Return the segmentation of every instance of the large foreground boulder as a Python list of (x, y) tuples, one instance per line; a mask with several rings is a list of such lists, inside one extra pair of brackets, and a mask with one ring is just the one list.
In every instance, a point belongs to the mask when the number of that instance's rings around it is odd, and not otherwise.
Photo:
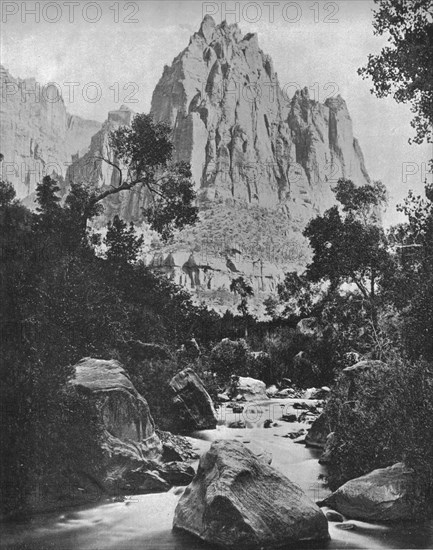
[(85, 434), (83, 440), (65, 432), (66, 441), (74, 437), (73, 452), (77, 453), (74, 469), (60, 463), (49, 473), (34, 472), (28, 484), (29, 490), (18, 511), (12, 509), (12, 513), (43, 513), (71, 506), (95, 503), (107, 495), (119, 495), (166, 491), (174, 485), (188, 485), (195, 472), (189, 463), (197, 457), (187, 439), (162, 432), (163, 446), (157, 433), (146, 401), (137, 391), (119, 361), (84, 358), (73, 367), (74, 375), (69, 383), (76, 393), (87, 395), (89, 422), (93, 423), (97, 419), (101, 429), (99, 436), (91, 439)]
[(367, 521), (389, 522), (419, 518), (425, 510), (425, 502), (422, 496), (422, 489), (417, 481), (413, 470), (407, 467), (402, 463), (398, 463), (390, 467), (375, 470), (361, 477), (350, 480), (324, 500), (321, 504), (329, 506), (349, 518)]
[(322, 541), (329, 538), (327, 520), (320, 510), (302, 491), (299, 487), (272, 467), (259, 460), (255, 455), (240, 442), (231, 440), (220, 440), (213, 443), (209, 451), (201, 458), (198, 471), (192, 483), (185, 491), (176, 508), (173, 527), (192, 533), (208, 543), (231, 549), (249, 549), (274, 548), (304, 541)]
[(103, 427), (102, 440), (98, 443), (103, 451), (104, 460), (99, 469), (97, 479), (92, 471), (92, 477), (103, 493), (113, 494), (152, 492), (158, 490), (167, 490), (171, 486), (158, 477), (154, 464), (162, 457), (162, 444), (155, 430), (155, 426), (146, 400), (139, 394), (129, 378), (127, 373), (118, 361), (84, 358), (74, 366), (75, 375), (71, 382), (78, 390), (91, 397)]
[(174, 396), (173, 400), (179, 414), (178, 421), (178, 428), (183, 431), (189, 431), (207, 429), (214, 429), (217, 424), (217, 415), (211, 399), (203, 383), (197, 374), (191, 368), (187, 368), (175, 375), (170, 382), (170, 386), (174, 392)]
[(194, 472), (190, 465), (185, 462), (196, 457), (189, 443), (179, 436), (173, 436), (166, 432), (161, 432), (162, 442), (155, 430), (155, 426), (146, 401), (138, 392), (120, 363), (115, 360), (105, 360), (90, 358), (85, 358), (75, 365), (75, 375), (71, 382), (79, 390), (90, 396), (103, 427), (102, 440), (94, 443), (100, 446), (103, 452), (103, 462), (97, 470), (97, 475), (93, 470), (90, 476), (102, 493), (115, 494), (129, 494), (167, 491), (172, 485), (188, 485), (192, 479)]
[(74, 366), (75, 376), (70, 383), (93, 398), (104, 427), (104, 436), (103, 447), (109, 456), (130, 460), (142, 461), (143, 459), (156, 458), (162, 453), (161, 443), (155, 431), (155, 426), (146, 400), (138, 393), (121, 364), (115, 360), (105, 360), (90, 358), (84, 358)]
[(239, 396), (244, 400), (249, 401), (253, 401), (268, 400), (269, 398), (266, 391), (266, 385), (263, 381), (249, 377), (238, 377), (236, 381), (236, 390), (237, 396)]

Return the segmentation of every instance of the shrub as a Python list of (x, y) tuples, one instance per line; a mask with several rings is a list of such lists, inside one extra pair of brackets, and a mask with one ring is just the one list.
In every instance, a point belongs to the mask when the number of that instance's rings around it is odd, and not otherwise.
[(225, 338), (212, 349), (210, 356), (210, 366), (213, 372), (215, 372), (218, 378), (221, 383), (228, 383), (232, 375), (244, 376), (248, 376), (248, 361), (250, 353), (249, 348), (245, 340), (241, 339), (233, 341)]
[(388, 367), (359, 373), (351, 383), (345, 373), (341, 375), (325, 411), (328, 417), (330, 426), (335, 435), (331, 450), (331, 459), (329, 469), (329, 485), (333, 490), (350, 479), (366, 474), (374, 469), (389, 466), (401, 460), (416, 470), (423, 481), (426, 492), (431, 495), (433, 483), (433, 441), (431, 435), (433, 431), (433, 373), (431, 365), (425, 363), (409, 364), (394, 360)]

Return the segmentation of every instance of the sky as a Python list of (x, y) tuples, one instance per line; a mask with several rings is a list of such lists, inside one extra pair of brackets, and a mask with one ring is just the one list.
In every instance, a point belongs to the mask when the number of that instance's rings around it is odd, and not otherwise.
[(238, 23), (243, 32), (257, 32), (261, 49), (272, 57), (281, 84), (291, 96), (297, 88), (310, 87), (310, 97), (323, 101), (330, 95), (339, 93), (346, 100), (353, 123), (355, 135), (359, 140), (370, 176), (386, 183), (390, 193), (390, 204), (384, 216), (386, 225), (402, 220), (395, 210), (395, 205), (403, 200), (410, 188), (421, 193), (426, 175), (427, 161), (432, 155), (432, 145), (409, 145), (407, 140), (415, 134), (410, 125), (412, 114), (408, 105), (397, 104), (391, 97), (380, 99), (370, 93), (371, 81), (363, 80), (356, 72), (365, 63), (369, 53), (378, 53), (386, 43), (386, 38), (374, 36), (372, 24), (374, 4), (371, 0), (321, 1), (299, 0), (294, 2), (280, 1), (251, 2), (247, 1), (134, 1), (10, 1), (1, 2), (1, 62), (13, 76), (22, 78), (33, 77), (42, 84), (53, 82), (62, 93), (68, 112), (104, 122), (108, 112), (125, 104), (136, 112), (148, 112), (153, 91), (164, 69), (188, 44), (190, 36), (199, 29), (202, 18), (206, 13), (212, 15), (216, 22)]

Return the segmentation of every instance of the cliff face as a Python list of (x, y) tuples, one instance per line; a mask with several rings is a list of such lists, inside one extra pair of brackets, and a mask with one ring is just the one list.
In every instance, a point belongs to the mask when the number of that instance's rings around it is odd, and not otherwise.
[[(119, 162), (110, 145), (109, 140), (110, 133), (122, 125), (130, 125), (134, 113), (127, 107), (122, 105), (119, 110), (109, 112), (108, 117), (100, 129), (91, 139), (89, 150), (82, 156), (76, 159), (68, 168), (66, 174), (66, 191), (71, 181), (87, 183), (98, 189), (118, 184), (119, 172), (109, 164), (97, 157), (101, 157), (118, 166)], [(117, 214), (126, 220), (141, 224), (142, 218), (141, 208), (146, 204), (147, 190), (138, 187), (128, 191), (124, 191), (107, 197), (104, 201), (104, 213), (96, 222), (97, 225), (104, 225)]]
[(353, 136), (352, 124), (345, 102), (340, 96), (329, 99), (323, 104), (310, 100), (307, 90), (297, 92), (291, 102), (282, 91), (270, 57), (260, 50), (256, 34), (242, 35), (238, 26), (224, 23), (217, 26), (211, 17), (206, 16), (198, 32), (193, 35), (187, 48), (175, 58), (171, 66), (166, 67), (153, 95), (152, 112), (156, 120), (169, 122), (173, 127), (177, 158), (190, 162), (201, 201), (237, 201), (272, 209), (283, 208), (293, 223), (302, 226), (312, 216), (329, 207), (334, 201), (331, 186), (340, 177), (349, 177), (360, 185), (369, 181), (359, 146)]
[[(152, 267), (199, 293), (210, 292), (219, 304), (219, 290), (226, 292), (222, 307), (226, 307), (229, 282), (235, 277), (244, 276), (258, 292), (273, 293), (285, 269), (301, 269), (308, 262), (309, 250), (301, 232), (308, 221), (335, 203), (331, 187), (342, 177), (350, 178), (360, 186), (370, 181), (359, 144), (353, 135), (352, 123), (345, 101), (339, 96), (327, 99), (323, 104), (310, 99), (306, 89), (297, 92), (291, 100), (282, 91), (270, 57), (263, 53), (254, 34), (243, 35), (237, 25), (217, 24), (207, 15), (198, 32), (191, 37), (188, 47), (177, 56), (170, 67), (166, 66), (153, 94), (151, 110), (155, 120), (168, 122), (172, 126), (176, 160), (190, 161), (200, 208), (200, 220), (195, 227), (180, 231), (170, 245), (157, 247), (157, 253), (149, 261)], [(67, 181), (86, 181), (99, 188), (116, 184), (117, 173), (110, 165), (93, 157), (101, 155), (112, 162), (117, 161), (109, 145), (109, 132), (121, 124), (131, 124), (132, 113), (124, 107), (110, 113), (101, 130), (93, 136), (88, 153), (74, 162), (67, 172)], [(105, 202), (105, 212), (97, 223), (102, 226), (117, 213), (125, 219), (140, 223), (142, 219), (141, 207), (146, 204), (147, 194), (141, 188), (109, 197)]]
[[(282, 276), (282, 270), (303, 268), (309, 259), (309, 248), (301, 233), (308, 221), (336, 203), (332, 188), (341, 177), (351, 178), (359, 186), (370, 181), (359, 144), (353, 135), (352, 123), (345, 101), (339, 96), (327, 99), (324, 104), (311, 100), (306, 89), (297, 91), (291, 100), (283, 93), (270, 57), (259, 48), (257, 36), (252, 34), (243, 35), (237, 25), (217, 24), (207, 15), (198, 32), (191, 37), (188, 47), (175, 58), (171, 66), (166, 66), (153, 94), (151, 111), (156, 120), (168, 122), (172, 127), (177, 159), (190, 162), (201, 208), (199, 223), (193, 228), (183, 230), (165, 251), (172, 255), (154, 257), (152, 264), (184, 284), (214, 292), (229, 288), (232, 277), (244, 276), (252, 285), (256, 294), (274, 292)], [(181, 252), (194, 251), (195, 265), (193, 275), (188, 271), (189, 263), (182, 264), (181, 270), (175, 271)]]
[[(217, 26), (211, 17), (206, 15), (198, 32), (193, 35), (187, 48), (176, 57), (170, 67), (166, 66), (153, 94), (151, 112), (156, 120), (168, 122), (172, 126), (176, 159), (190, 162), (202, 209), (211, 208), (218, 204), (283, 211), (289, 223), (289, 230), (301, 230), (310, 218), (330, 207), (335, 202), (331, 187), (341, 177), (352, 178), (359, 186), (370, 181), (359, 144), (353, 135), (352, 123), (345, 101), (339, 96), (327, 99), (324, 104), (311, 100), (306, 89), (297, 92), (291, 101), (282, 91), (270, 57), (261, 51), (256, 34), (243, 35), (238, 26), (224, 23)], [(89, 153), (71, 165), (67, 178), (86, 179), (98, 187), (110, 185), (116, 176), (109, 165), (93, 158), (100, 155), (114, 161), (108, 142), (109, 131), (131, 121), (131, 113), (123, 107), (118, 111), (112, 111), (100, 131), (92, 138)], [(106, 205), (106, 218), (117, 212), (127, 219), (139, 222), (145, 194), (137, 190), (111, 199)]]
[(4, 67), (0, 66), (1, 92), (0, 114), (1, 118), (1, 152), (4, 156), (2, 175), (14, 184), (18, 197), (24, 197), (34, 191), (36, 185), (46, 173), (55, 173), (64, 177), (67, 165), (71, 163), (74, 156), (88, 149), (91, 137), (102, 127), (99, 122), (83, 119), (68, 113), (63, 100), (57, 93), (56, 89), (42, 86), (33, 79), (22, 80), (13, 77)]

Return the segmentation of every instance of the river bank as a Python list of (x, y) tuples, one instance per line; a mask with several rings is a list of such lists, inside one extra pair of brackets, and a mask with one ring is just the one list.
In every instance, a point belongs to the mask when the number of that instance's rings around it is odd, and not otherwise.
[[(73, 550), (129, 549), (185, 550), (204, 549), (209, 547), (189, 535), (172, 531), (172, 522), (175, 508), (184, 488), (174, 488), (166, 493), (130, 496), (115, 501), (107, 501), (88, 506), (51, 514), (36, 516), (24, 522), (3, 524), (0, 547), (16, 550)], [(194, 432), (190, 440), (199, 454), (207, 450), (215, 439), (238, 439), (255, 452), (266, 451), (272, 455), (272, 465), (298, 484), (312, 500), (321, 500), (330, 493), (319, 476), (326, 474), (326, 468), (317, 462), (321, 451), (295, 443), (285, 435), (308, 426), (304, 423), (297, 422), (289, 423), (278, 420), (283, 413), (300, 413), (291, 406), (298, 400), (283, 399), (274, 399), (258, 404), (246, 404), (243, 413), (234, 413), (224, 405), (218, 410), (219, 424), (216, 429)], [(329, 523), (331, 539), (326, 545), (326, 549), (368, 549), (372, 548), (391, 549), (415, 548), (428, 549), (433, 548), (433, 521), (418, 523), (411, 522), (388, 525), (382, 525), (351, 520), (341, 524)], [(246, 428), (229, 428), (228, 425), (242, 417)], [(272, 421), (271, 427), (264, 428), (267, 419)], [(339, 525), (352, 526), (349, 530), (343, 530)]]

